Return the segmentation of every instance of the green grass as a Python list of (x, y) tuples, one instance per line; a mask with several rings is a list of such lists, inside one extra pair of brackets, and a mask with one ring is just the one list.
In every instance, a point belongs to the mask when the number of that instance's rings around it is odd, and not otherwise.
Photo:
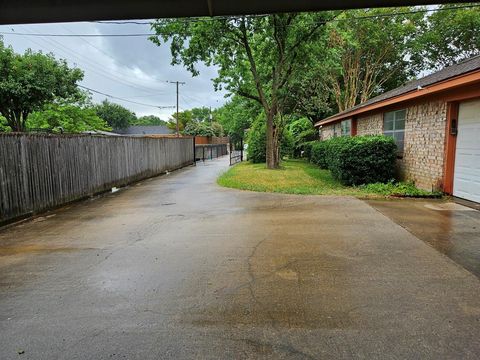
[(317, 166), (302, 160), (286, 160), (282, 162), (280, 169), (272, 170), (267, 169), (264, 164), (253, 164), (249, 162), (240, 163), (234, 166), (220, 176), (217, 180), (218, 184), (224, 187), (261, 192), (269, 192), (291, 194), (318, 195), (351, 195), (365, 198), (389, 196), (412, 196), (427, 197), (433, 194), (417, 189), (411, 184), (403, 183), (371, 184), (366, 186), (354, 187), (344, 186), (332, 177), (330, 171), (321, 169)]

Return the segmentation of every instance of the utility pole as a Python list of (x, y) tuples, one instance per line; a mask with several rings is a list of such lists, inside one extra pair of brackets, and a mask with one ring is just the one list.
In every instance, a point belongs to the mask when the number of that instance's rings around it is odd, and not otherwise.
[(186, 83), (184, 82), (174, 81), (170, 81), (170, 83), (176, 84), (176, 115), (177, 113), (176, 120), (176, 132), (177, 138), (179, 135), (179, 85), (183, 85)]

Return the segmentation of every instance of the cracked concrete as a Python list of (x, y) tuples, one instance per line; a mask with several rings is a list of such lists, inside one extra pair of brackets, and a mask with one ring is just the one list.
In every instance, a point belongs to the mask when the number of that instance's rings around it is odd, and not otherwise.
[(245, 192), (221, 188), (214, 184), (216, 176), (227, 167), (227, 159), (219, 159), (134, 185), (123, 191), (70, 206), (38, 221), (31, 221), (0, 231), (0, 359), (276, 359), (407, 359), (477, 358), (480, 351), (480, 281), (476, 276), (417, 237), (404, 223), (400, 225), (362, 201), (348, 197), (317, 197)]

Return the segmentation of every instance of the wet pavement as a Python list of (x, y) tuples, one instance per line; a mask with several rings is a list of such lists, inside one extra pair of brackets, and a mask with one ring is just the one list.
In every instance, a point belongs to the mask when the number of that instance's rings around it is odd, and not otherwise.
[(477, 359), (480, 352), (480, 279), (418, 237), (414, 231), (395, 223), (377, 203), (374, 208), (365, 202), (349, 197), (302, 196), (245, 192), (221, 188), (215, 184), (215, 177), (228, 167), (228, 159), (222, 158), (147, 181), (110, 195), (79, 203), (46, 216), (0, 231), (0, 359), (365, 359), (408, 358), (431, 359), (452, 358)]
[(420, 239), (426, 242), (439, 251), (447, 256), (460, 265), (480, 278), (480, 211), (461, 205), (451, 201), (410, 199), (399, 199), (397, 200), (370, 200), (369, 204)]

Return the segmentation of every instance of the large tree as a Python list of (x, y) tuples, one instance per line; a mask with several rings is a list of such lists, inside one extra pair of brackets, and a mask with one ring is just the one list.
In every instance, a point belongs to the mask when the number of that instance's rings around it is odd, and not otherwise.
[(50, 54), (36, 53), (28, 49), (23, 55), (15, 53), (11, 47), (5, 47), (0, 40), (0, 113), (6, 120), (9, 127), (14, 131), (21, 132), (26, 130), (26, 122), (29, 114), (36, 110), (40, 110), (45, 104), (60, 100), (75, 100), (82, 96), (77, 84), (83, 77), (83, 72), (76, 68), (69, 68), (65, 61), (56, 59)]
[(333, 93), (338, 111), (343, 111), (378, 94), (399, 86), (414, 75), (416, 70), (415, 63), (411, 61), (411, 55), (416, 46), (416, 35), (422, 27), (424, 19), (424, 14), (411, 12), (412, 8), (363, 9), (346, 11), (339, 16), (336, 21), (328, 25), (328, 38), (326, 44), (321, 44), (317, 52), (328, 52), (328, 60), (312, 67), (318, 69), (319, 74), (324, 74), (326, 79), (324, 91)]
[(480, 7), (476, 4), (465, 4), (455, 5), (448, 4), (439, 6), (439, 11), (434, 12), (427, 17), (424, 27), (416, 42), (417, 50), (413, 55), (416, 62), (420, 63), (428, 69), (437, 70), (473, 56), (480, 54)]
[(280, 137), (283, 132), (285, 105), (287, 101), (289, 86), (292, 80), (302, 69), (307, 57), (305, 55), (310, 44), (323, 36), (326, 22), (334, 17), (332, 12), (298, 14), (296, 13), (259, 16), (247, 16), (198, 19), (194, 21), (175, 19), (163, 19), (153, 22), (152, 29), (158, 34), (150, 39), (158, 45), (171, 40), (172, 63), (184, 65), (194, 75), (198, 75), (196, 64), (201, 61), (209, 65), (216, 65), (219, 69), (218, 76), (214, 81), (216, 89), (224, 87), (229, 92), (256, 101), (261, 105), (266, 116), (266, 162), (268, 168), (278, 168), (280, 155), (279, 148)]
[(98, 116), (107, 122), (108, 125), (114, 129), (123, 129), (128, 127), (136, 121), (136, 117), (135, 113), (120, 105), (115, 103), (110, 102), (106, 99), (100, 104), (95, 106), (95, 110)]

